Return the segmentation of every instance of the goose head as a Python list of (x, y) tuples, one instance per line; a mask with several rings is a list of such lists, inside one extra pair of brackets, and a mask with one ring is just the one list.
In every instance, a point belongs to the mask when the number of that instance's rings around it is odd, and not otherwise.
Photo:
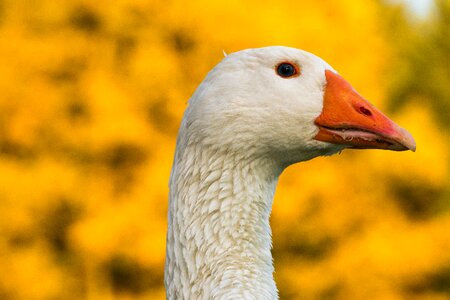
[(226, 56), (216, 67), (212, 69), (191, 98), (184, 120), (192, 135), (187, 139), (211, 147), (219, 147), (228, 151), (249, 156), (255, 155), (273, 158), (285, 166), (321, 155), (331, 155), (346, 148), (367, 149), (410, 150), (415, 151), (415, 143), (413, 138), (406, 130), (402, 129), (356, 92), (348, 82), (343, 78), (326, 62), (313, 54), (297, 49), (277, 46), (239, 51)]
[(388, 118), (363, 98), (328, 64), (321, 59), (304, 51), (283, 47), (269, 47), (241, 51), (228, 55), (210, 72), (189, 101), (179, 132), (174, 163), (171, 176), (165, 281), (168, 299), (209, 299), (214, 297), (226, 299), (278, 299), (272, 274), (271, 239), (269, 219), (277, 178), (283, 169), (291, 164), (323, 155), (330, 155), (346, 148), (364, 149), (415, 150), (415, 142), (411, 135)]

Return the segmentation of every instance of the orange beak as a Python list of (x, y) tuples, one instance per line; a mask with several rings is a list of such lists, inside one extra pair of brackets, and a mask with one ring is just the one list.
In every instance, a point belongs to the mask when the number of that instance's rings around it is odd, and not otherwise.
[(384, 149), (398, 151), (410, 150), (415, 151), (416, 147), (414, 139), (410, 133), (396, 124), (356, 92), (348, 82), (339, 75), (327, 69), (325, 72), (327, 82), (324, 97), (324, 104), (322, 112), (315, 120), (315, 124), (319, 127), (319, 131), (315, 137), (316, 140), (336, 144), (346, 145), (350, 148), (365, 149)]

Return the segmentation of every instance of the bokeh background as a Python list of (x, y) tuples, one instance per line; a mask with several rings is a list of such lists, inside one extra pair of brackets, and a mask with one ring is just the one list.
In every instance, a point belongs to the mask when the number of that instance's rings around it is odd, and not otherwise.
[(244, 48), (277, 45), (298, 47), (319, 55), (331, 64), (363, 95), (413, 134), (417, 142), (417, 152), (360, 151), (346, 150), (342, 154), (292, 166), (282, 174), (276, 194), (272, 217), (276, 278), (282, 299), (450, 299), (450, 181), (449, 177), (450, 103), (450, 2), (443, 0), (434, 1), (425, 13), (415, 13), (400, 1), (355, 0), (315, 1), (235, 0), (223, 1), (175, 1), (1, 0), (0, 8), (0, 299), (164, 299), (163, 280), (168, 184), (177, 130), (188, 99), (209, 70), (223, 58), (222, 50), (233, 52)]

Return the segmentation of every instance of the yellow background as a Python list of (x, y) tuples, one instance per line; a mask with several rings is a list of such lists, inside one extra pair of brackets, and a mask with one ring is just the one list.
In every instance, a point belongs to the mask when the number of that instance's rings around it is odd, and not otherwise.
[(227, 53), (250, 47), (283, 45), (301, 48), (321, 56), (337, 70), (363, 95), (413, 134), (417, 143), (417, 152), (361, 151), (346, 150), (342, 154), (292, 166), (282, 174), (277, 191), (271, 220), (274, 239), (275, 276), (282, 299), (448, 299), (450, 294), (449, 87), (448, 54), (449, 4), (438, 0), (439, 11), (426, 20), (416, 20), (401, 7), (374, 0), (354, 1), (271, 1), (171, 1), (3, 0), (0, 5), (0, 299), (164, 299), (163, 281), (168, 183), (178, 126), (188, 99), (208, 71)]

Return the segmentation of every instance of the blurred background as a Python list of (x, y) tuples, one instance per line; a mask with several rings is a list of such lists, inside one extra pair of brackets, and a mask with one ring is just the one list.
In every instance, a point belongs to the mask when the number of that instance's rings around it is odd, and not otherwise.
[(450, 299), (450, 181), (449, 177), (450, 105), (450, 3), (444, 0), (428, 1), (313, 1), (179, 1), (1, 0), (0, 8), (0, 299), (164, 299), (163, 274), (165, 247), (168, 183), (178, 127), (188, 99), (209, 70), (223, 58), (223, 50), (229, 53), (245, 48), (272, 45), (283, 45), (301, 48), (321, 56), (337, 70), (363, 95), (413, 134), (417, 143), (417, 152), (360, 151), (346, 150), (342, 154), (292, 166), (283, 173), (277, 190), (271, 219), (274, 241), (275, 276), (282, 299)]

